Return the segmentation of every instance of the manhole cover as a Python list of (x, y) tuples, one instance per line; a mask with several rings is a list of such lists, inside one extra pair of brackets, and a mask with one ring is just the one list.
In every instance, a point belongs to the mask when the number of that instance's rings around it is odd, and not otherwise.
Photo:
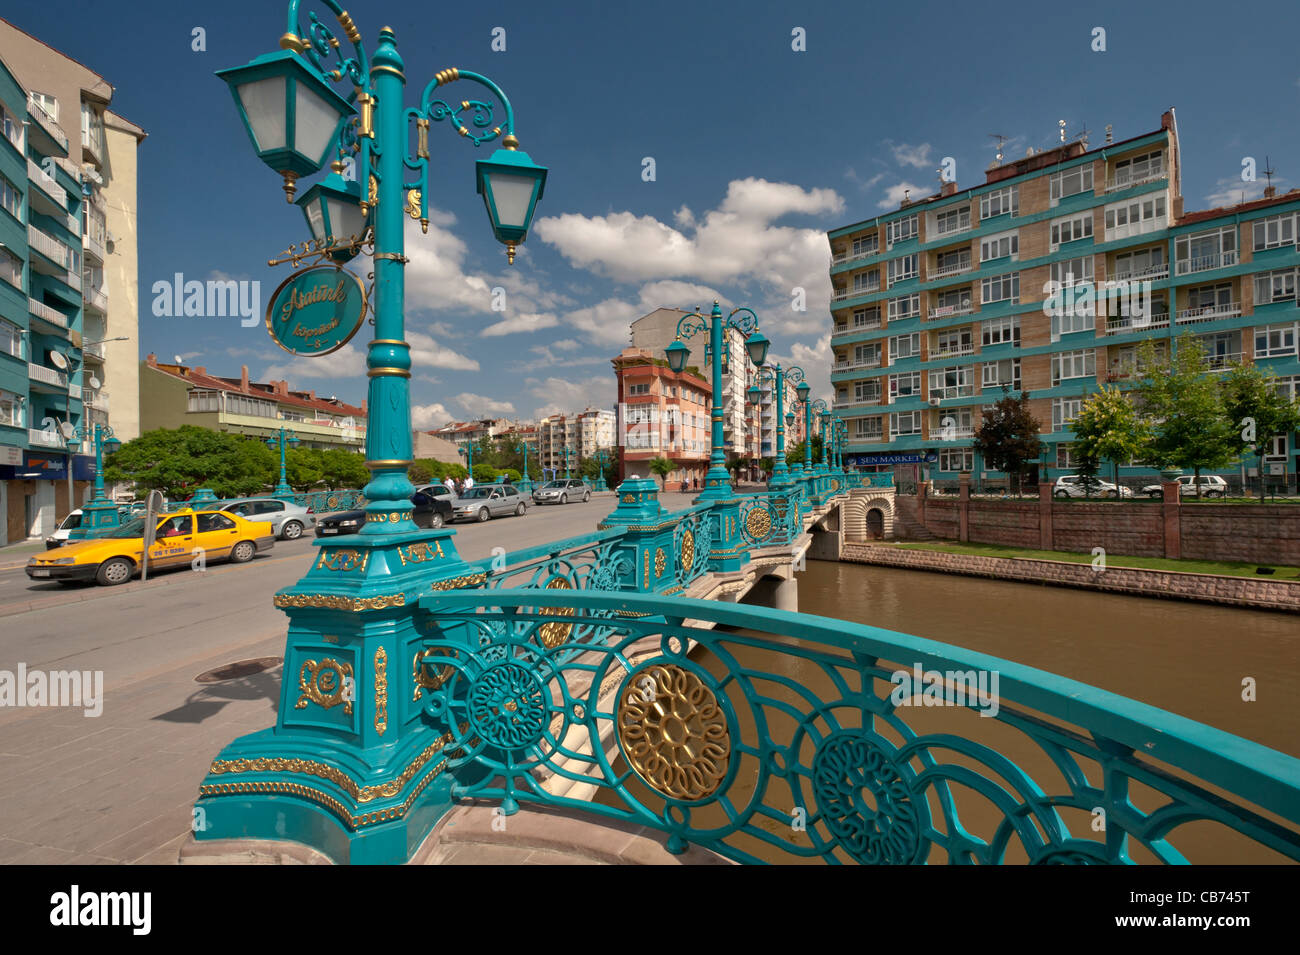
[(269, 670), (282, 665), (282, 657), (264, 657), (233, 662), (200, 674), (195, 678), (195, 682), (203, 684), (214, 683), (236, 680)]

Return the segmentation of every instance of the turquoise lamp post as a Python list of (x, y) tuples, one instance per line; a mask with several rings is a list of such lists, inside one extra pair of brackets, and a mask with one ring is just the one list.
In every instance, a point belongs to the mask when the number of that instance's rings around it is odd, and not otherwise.
[(473, 474), (473, 442), (471, 441), (460, 446), (458, 450), (461, 456), (466, 459), (468, 475), (472, 480)]
[(792, 420), (783, 413), (785, 405), (785, 389), (787, 382), (803, 382), (806, 373), (798, 366), (783, 368), (778, 362), (761, 366), (754, 385), (748, 392), (751, 403), (756, 405), (760, 403), (764, 384), (773, 383), (775, 387), (776, 451), (770, 487), (788, 487), (792, 481), (785, 450), (785, 431)]
[(287, 482), (286, 455), (286, 445), (296, 447), (301, 441), (291, 429), (281, 426), (275, 435), (266, 439), (266, 444), (272, 448), (279, 447), (280, 461), (279, 481), (272, 496), (285, 500), (292, 500), (294, 496), (293, 490)]
[(764, 365), (770, 341), (759, 332), (757, 315), (747, 307), (735, 308), (724, 320), (719, 302), (715, 301), (708, 319), (697, 311), (685, 316), (678, 323), (676, 340), (665, 349), (671, 371), (682, 372), (686, 367), (691, 349), (683, 341), (707, 331), (712, 376), (711, 443), (710, 466), (706, 476), (705, 488), (698, 500), (704, 501), (728, 499), (732, 496), (730, 478), (727, 471), (723, 431), (722, 380), (721, 359), (723, 327), (734, 328), (746, 336), (745, 346), (748, 359), (757, 366)]
[[(308, 259), (324, 260), (325, 274), (364, 252), (374, 282), (363, 303), (375, 330), (368, 347), (365, 521), (358, 533), (317, 540), (319, 552), (301, 581), (276, 593), (275, 602), (289, 618), (281, 694), (274, 728), (237, 738), (221, 750), (203, 783), (195, 809), (196, 839), (246, 838), (304, 843), (346, 863), (404, 862), (450, 804), (454, 774), (445, 772), (444, 727), (421, 710), (421, 655), (429, 635), (427, 616), (417, 606), (433, 578), (452, 580), (472, 572), (453, 546), (454, 531), (418, 528), (412, 519), (411, 348), (405, 338), (405, 229), (416, 220), (427, 233), (432, 197), (457, 181), (454, 168), (437, 166), (428, 131), (440, 123), (473, 147), (498, 146), (476, 165), (475, 182), (494, 234), (512, 261), (542, 197), (548, 171), (519, 149), (513, 106), (498, 85), (481, 74), (455, 68), (442, 69), (408, 101), (406, 72), (393, 29), (384, 27), (368, 51), (358, 26), (336, 0), (317, 0), (338, 25), (290, 0), (279, 50), (217, 74), (228, 86), (256, 155), (283, 180), (285, 197), (293, 202), (299, 178), (327, 172), (299, 201), (312, 243), (287, 258), (296, 269)], [(472, 84), (488, 93), (487, 101), (445, 94), (450, 83)], [(344, 327), (315, 354), (347, 341)], [(356, 279), (341, 270), (326, 288)]]
[(811, 447), (812, 427), (812, 416), (809, 398), (811, 387), (805, 379), (796, 389), (798, 401), (804, 405), (804, 436), (803, 443), (804, 447), (803, 462), (796, 469), (796, 473), (800, 475), (812, 475), (812, 451)]
[(811, 425), (813, 416), (817, 417), (818, 433), (821, 439), (821, 452), (814, 467), (810, 467), (810, 473), (823, 474), (827, 473), (827, 452), (826, 417), (828, 413), (828, 406), (824, 399), (819, 398), (807, 403), (810, 429), (806, 446), (811, 452)]
[(566, 444), (563, 449), (563, 455), (565, 471), (565, 476), (566, 480), (571, 478), (570, 458), (571, 450)]
[(598, 468), (598, 473), (596, 483), (594, 487), (594, 491), (608, 491), (608, 486), (604, 476), (606, 460), (606, 454), (604, 449), (598, 449), (594, 457), (597, 462)]
[(526, 495), (531, 495), (534, 486), (529, 476), (528, 463), (528, 443), (526, 439), (521, 440), (523, 451), (523, 472), (518, 486), (521, 492)]
[(121, 447), (121, 442), (115, 438), (111, 427), (96, 423), (88, 430), (85, 425), (76, 426), (67, 442), (70, 458), (79, 449), (81, 441), (89, 439), (92, 443), (95, 460), (95, 474), (94, 489), (91, 501), (82, 508), (82, 519), (79, 526), (69, 533), (69, 539), (81, 539), (91, 536), (92, 532), (121, 525), (118, 506), (106, 498), (103, 477), (103, 457), (105, 453), (112, 454)]

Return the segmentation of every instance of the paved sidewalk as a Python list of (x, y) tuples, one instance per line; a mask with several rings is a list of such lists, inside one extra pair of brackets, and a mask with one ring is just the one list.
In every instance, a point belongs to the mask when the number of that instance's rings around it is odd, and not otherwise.
[(40, 553), (44, 553), (47, 549), (43, 540), (24, 541), (7, 545), (0, 547), (0, 570), (24, 567), (32, 556)]

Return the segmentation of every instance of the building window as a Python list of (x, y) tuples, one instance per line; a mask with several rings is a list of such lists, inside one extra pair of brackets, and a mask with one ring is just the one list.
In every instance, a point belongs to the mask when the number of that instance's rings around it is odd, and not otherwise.
[(1054, 174), (1050, 178), (1050, 188), (1051, 204), (1054, 206), (1064, 199), (1093, 190), (1093, 169), (1091, 164), (1082, 164)]
[(1053, 251), (1063, 244), (1092, 237), (1093, 233), (1093, 213), (1089, 211), (1078, 215), (1056, 220), (1051, 223), (1051, 247)]
[(1062, 430), (1080, 414), (1083, 398), (1057, 398), (1052, 401), (1052, 420), (1053, 432)]
[(1268, 217), (1257, 221), (1253, 224), (1253, 246), (1255, 251), (1259, 251), (1296, 243), (1298, 213), (1290, 213)]
[(1254, 352), (1256, 357), (1271, 357), (1297, 354), (1297, 325), (1293, 323), (1288, 325), (1277, 325), (1255, 329), (1255, 341)]
[(221, 410), (221, 393), (214, 391), (203, 391), (193, 390), (189, 392), (187, 412), (215, 412)]
[(1300, 375), (1278, 378), (1275, 383), (1275, 391), (1289, 401), (1295, 401), (1300, 395)]
[(901, 335), (892, 337), (888, 341), (890, 363), (904, 359), (918, 357), (920, 353), (920, 333), (912, 333), (908, 335)]
[(17, 119), (15, 115), (8, 110), (0, 103), (0, 127), (4, 135), (19, 152), (25, 152), (24, 141), (24, 131), (22, 121)]
[(918, 277), (919, 271), (919, 255), (915, 253), (888, 261), (888, 282), (891, 287), (898, 282)]
[(912, 397), (919, 397), (921, 392), (921, 375), (919, 371), (889, 376), (890, 397), (891, 401), (901, 398)]
[(877, 269), (871, 269), (871, 270), (855, 273), (853, 277), (852, 288), (853, 292), (864, 292), (875, 291), (879, 289), (879, 273)]
[(21, 223), (23, 219), (22, 209), (23, 205), (23, 193), (5, 177), (0, 176), (0, 205)]
[(0, 351), (19, 359), (23, 359), (23, 336), (20, 327), (7, 321), (0, 319)]
[(894, 321), (915, 317), (920, 314), (920, 297), (918, 292), (911, 295), (889, 300), (888, 306), (888, 321)]
[(957, 355), (972, 354), (974, 350), (973, 335), (970, 327), (964, 327), (959, 329), (949, 329), (937, 333), (935, 352), (930, 356), (933, 358)]
[(887, 246), (891, 247), (898, 242), (917, 237), (918, 233), (918, 217), (915, 213), (903, 218), (889, 222), (886, 226), (887, 232)]
[(1000, 361), (983, 363), (981, 372), (982, 378), (981, 385), (982, 389), (1000, 389), (1003, 385), (1012, 390), (1019, 390), (1021, 386), (1020, 359), (1006, 359)]
[(23, 261), (5, 248), (0, 250), (0, 278), (21, 291), (23, 285)]
[(1237, 261), (1236, 246), (1236, 228), (1231, 226), (1189, 235), (1179, 236), (1176, 241), (1177, 272), (1180, 274), (1235, 265)]
[(629, 384), (627, 390), (628, 396), (640, 396), (649, 395), (650, 391), (650, 382), (643, 383)]
[(912, 412), (890, 413), (890, 428), (891, 436), (916, 435), (922, 434), (922, 412), (918, 410)]
[(879, 402), (882, 391), (881, 386), (882, 382), (880, 378), (873, 378), (855, 382), (854, 389), (854, 402)]
[(880, 311), (878, 307), (862, 308), (853, 310), (853, 327), (856, 329), (868, 329), (880, 327), (881, 322), (880, 315)]
[(1167, 265), (1164, 246), (1157, 246), (1147, 249), (1117, 254), (1115, 258), (1113, 279), (1117, 281), (1141, 278), (1158, 274), (1167, 274)]
[(949, 448), (939, 450), (939, 471), (944, 472), (969, 472), (973, 470), (973, 450), (969, 448)]
[(852, 254), (854, 258), (875, 253), (878, 248), (878, 236), (875, 232), (867, 236), (857, 237), (852, 240)]
[(985, 193), (980, 200), (980, 219), (986, 219), (1005, 214), (1018, 215), (1018, 186), (1011, 186)]
[(936, 214), (936, 232), (938, 236), (961, 231), (970, 228), (970, 209), (968, 205), (963, 207)]
[(1163, 170), (1162, 151), (1136, 155), (1115, 162), (1113, 186), (1122, 187), (1129, 184), (1136, 184), (1160, 177)]
[(1254, 299), (1256, 305), (1287, 301), (1296, 302), (1296, 289), (1297, 269), (1287, 269), (1255, 275), (1255, 292)]
[(1053, 387), (1064, 380), (1088, 377), (1095, 375), (1095, 350), (1091, 349), (1063, 352), (1052, 356), (1051, 363), (1052, 383)]
[(1066, 469), (1073, 469), (1079, 466), (1079, 460), (1075, 453), (1072, 445), (1064, 444), (1059, 444), (1056, 449), (1056, 467)]
[(982, 304), (988, 304), (1003, 301), (1008, 301), (1014, 304), (1018, 303), (1019, 285), (1019, 272), (1014, 272), (988, 278), (982, 280)]
[(10, 392), (0, 390), (0, 425), (18, 428), (24, 427), (24, 417), (23, 413), (24, 397)]
[(28, 93), (29, 101), (29, 108), (34, 105), (41, 110), (57, 123), (59, 119), (59, 104), (57, 98), (50, 94), (32, 91)]
[(949, 399), (972, 396), (974, 392), (973, 385), (973, 366), (952, 367), (929, 371), (929, 398)]
[(858, 418), (855, 423), (855, 436), (860, 439), (869, 440), (879, 440), (883, 437), (882, 417)]
[(981, 262), (987, 262), (995, 259), (1009, 257), (1018, 257), (1018, 231), (1012, 231), (986, 237), (980, 241)]
[(227, 413), (255, 417), (276, 418), (277, 406), (272, 402), (264, 401), (227, 392), (225, 396), (225, 409)]
[(1007, 344), (1020, 345), (1020, 325), (1018, 315), (997, 319), (982, 322), (981, 338), (983, 347)]
[(1085, 282), (1092, 282), (1094, 278), (1094, 264), (1092, 256), (1084, 256), (1052, 263), (1050, 267), (1050, 274), (1051, 280), (1061, 286), (1070, 286)]
[(280, 418), (283, 420), (293, 422), (305, 422), (307, 419), (305, 414), (301, 412), (291, 411), (284, 411), (280, 413)]
[(1104, 210), (1106, 241), (1137, 235), (1166, 228), (1166, 197), (1162, 194), (1123, 201), (1106, 206)]

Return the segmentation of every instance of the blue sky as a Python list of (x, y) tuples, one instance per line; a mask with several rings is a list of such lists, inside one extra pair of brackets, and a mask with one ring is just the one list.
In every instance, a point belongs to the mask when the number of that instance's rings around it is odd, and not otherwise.
[[(1243, 157), (1270, 158), (1281, 191), (1300, 181), (1300, 71), (1294, 42), (1300, 15), (1294, 3), (1257, 2), (1236, 9), (1209, 2), (1073, 4), (869, 4), (858, 2), (449, 3), (361, 0), (350, 10), (371, 49), (382, 25), (394, 27), (408, 77), (408, 106), (437, 69), (456, 66), (488, 74), (512, 97), (522, 147), (551, 172), (529, 240), (510, 269), (474, 190), (474, 160), (488, 155), (436, 123), (429, 136), (439, 181), (429, 236), (407, 233), (407, 339), (412, 343), (414, 424), (428, 428), (458, 417), (612, 406), (614, 390), (609, 358), (626, 343), (627, 322), (657, 306), (706, 307), (714, 297), (755, 308), (778, 356), (799, 361), (826, 392), (830, 289), (825, 230), (896, 208), (905, 187), (916, 197), (935, 191), (941, 158), (954, 157), (959, 187), (979, 185), (995, 150), (991, 132), (1008, 136), (1007, 157), (1056, 142), (1058, 119), (1100, 145), (1106, 123), (1120, 140), (1155, 129), (1165, 108), (1176, 106), (1183, 148), (1184, 193), (1188, 210), (1257, 196), (1265, 183), (1240, 182)], [(261, 281), (262, 304), (289, 270), (264, 263), (307, 235), (300, 211), (284, 202), (278, 177), (254, 157), (225, 84), (211, 74), (277, 48), (287, 5), (276, 0), (232, 0), (224, 4), (51, 1), (5, 12), (13, 23), (98, 71), (117, 88), (112, 107), (150, 133), (140, 150), (140, 350), (205, 366), (214, 374), (288, 378), (291, 385), (358, 403), (365, 396), (364, 328), (351, 345), (327, 359), (296, 359), (276, 348), (261, 325), (243, 328), (238, 318), (154, 317), (150, 289), (159, 280), (225, 277)], [(791, 311), (791, 288), (807, 287), (807, 311)], [(506, 312), (491, 311), (492, 287), (506, 288)], [(491, 50), (493, 27), (506, 29), (506, 51)], [(192, 50), (193, 28), (206, 30), (206, 52)], [(794, 28), (806, 30), (806, 51), (792, 50)], [(1095, 27), (1105, 28), (1105, 52), (1092, 50)], [(655, 160), (655, 181), (641, 177), (646, 156)]]

